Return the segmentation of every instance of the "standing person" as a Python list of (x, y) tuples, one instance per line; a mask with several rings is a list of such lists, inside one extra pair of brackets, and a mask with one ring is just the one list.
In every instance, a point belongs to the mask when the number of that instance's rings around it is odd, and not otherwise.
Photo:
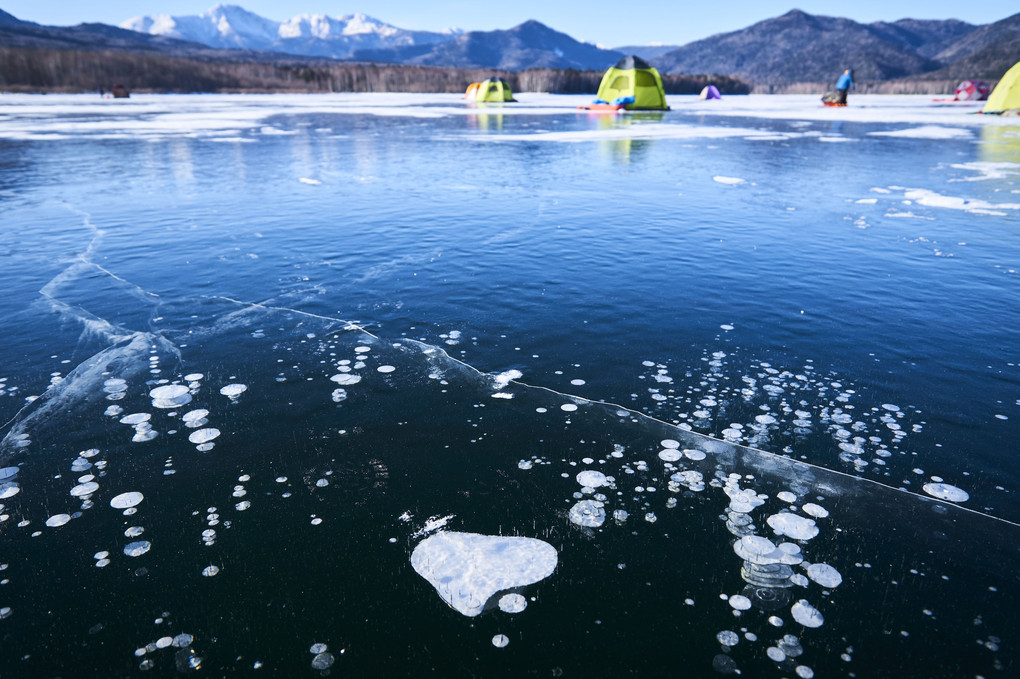
[(848, 89), (855, 89), (855, 84), (853, 80), (853, 70), (848, 68), (843, 73), (839, 78), (835, 87), (838, 98), (837, 103), (846, 105), (847, 101)]

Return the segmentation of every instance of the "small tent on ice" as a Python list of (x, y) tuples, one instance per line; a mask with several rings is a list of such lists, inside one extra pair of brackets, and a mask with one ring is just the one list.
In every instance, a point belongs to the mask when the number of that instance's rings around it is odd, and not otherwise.
[(721, 99), (721, 95), (717, 87), (713, 85), (708, 85), (703, 88), (699, 95), (699, 98), (704, 100)]
[(119, 84), (115, 84), (112, 90), (112, 94), (113, 98), (129, 98), (129, 92), (123, 84)]
[(958, 85), (955, 91), (954, 101), (978, 101), (987, 99), (989, 92), (991, 88), (983, 81), (979, 80), (965, 80)]
[(981, 113), (1012, 114), (1020, 114), (1020, 62), (1016, 62), (1002, 77), (989, 96), (987, 102), (983, 108)]
[[(515, 102), (510, 86), (501, 78), (497, 77), (491, 77), (482, 81), (474, 90), (473, 101), (483, 103)], [(468, 87), (469, 94), (472, 87)]]
[(469, 85), (465, 92), (464, 99), (474, 100), (477, 91), (481, 83), (475, 82)]
[(617, 64), (606, 71), (601, 81), (597, 96), (598, 100), (611, 103), (622, 103), (627, 110), (668, 110), (661, 78), (657, 70), (637, 56), (629, 56), (620, 60)]

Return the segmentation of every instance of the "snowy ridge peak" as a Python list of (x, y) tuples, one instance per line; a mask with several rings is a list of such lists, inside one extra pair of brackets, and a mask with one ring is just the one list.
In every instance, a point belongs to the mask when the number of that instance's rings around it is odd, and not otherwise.
[(216, 48), (270, 50), (302, 55), (347, 58), (357, 50), (372, 49), (386, 49), (399, 46), (429, 45), (450, 40), (462, 33), (455, 28), (441, 33), (405, 30), (360, 13), (334, 17), (323, 14), (300, 14), (282, 22), (266, 19), (237, 5), (218, 4), (200, 15), (176, 16), (165, 14), (135, 17), (120, 24), (120, 28), (197, 42)]

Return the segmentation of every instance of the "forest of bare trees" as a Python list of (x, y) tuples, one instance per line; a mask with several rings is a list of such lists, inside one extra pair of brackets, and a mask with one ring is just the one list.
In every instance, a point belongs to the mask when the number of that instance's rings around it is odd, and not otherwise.
[[(0, 92), (84, 92), (110, 88), (119, 83), (136, 92), (426, 92), (463, 92), (469, 83), (494, 75), (502, 76), (515, 91), (595, 94), (602, 76), (602, 72), (546, 69), (536, 69), (518, 72), (284, 59), (269, 61), (245, 60), (211, 60), (119, 51), (89, 51), (0, 47)], [(750, 88), (745, 82), (725, 76), (685, 75), (665, 75), (662, 79), (667, 94), (697, 94), (707, 83), (715, 84), (723, 94), (749, 93)]]

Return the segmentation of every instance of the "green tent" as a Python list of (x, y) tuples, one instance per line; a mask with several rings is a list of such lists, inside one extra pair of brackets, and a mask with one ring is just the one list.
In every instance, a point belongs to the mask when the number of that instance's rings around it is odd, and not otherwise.
[(629, 56), (622, 59), (604, 73), (597, 95), (598, 99), (611, 103), (618, 99), (633, 97), (633, 102), (625, 104), (624, 108), (628, 110), (668, 110), (661, 78), (657, 70), (638, 56)]
[(982, 113), (1000, 113), (1016, 111), (1020, 111), (1020, 61), (1009, 69), (1000, 80), (989, 96), (986, 105), (982, 108)]
[(515, 102), (510, 86), (501, 78), (497, 77), (491, 77), (481, 82), (476, 89), (474, 95), (474, 101), (484, 103)]

